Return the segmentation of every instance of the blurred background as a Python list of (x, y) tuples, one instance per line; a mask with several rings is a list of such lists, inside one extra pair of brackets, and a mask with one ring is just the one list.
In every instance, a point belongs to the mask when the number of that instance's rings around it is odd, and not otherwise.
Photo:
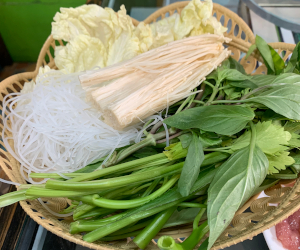
[[(143, 20), (153, 12), (162, 7), (176, 2), (176, 0), (66, 0), (0, 0), (0, 82), (11, 75), (34, 70), (40, 49), (51, 32), (51, 23), (55, 14), (62, 7), (76, 7), (86, 3), (89, 4), (97, 4), (103, 7), (111, 7), (117, 12), (123, 3), (126, 7), (128, 14), (139, 21)], [(267, 42), (277, 42), (296, 43), (300, 41), (300, 0), (214, 0), (214, 2), (223, 5), (239, 15), (248, 24), (255, 34), (257, 34), (264, 38)], [(48, 232), (28, 217), (17, 203), (0, 210), (0, 249), (5, 250), (44, 250), (73, 249), (80, 250), (87, 249), (70, 242)], [(267, 250), (268, 248), (261, 233), (251, 241), (248, 240), (244, 242), (228, 248), (227, 250)], [(0, 183), (0, 195), (15, 190), (13, 186), (6, 184)], [(0, 178), (7, 179), (4, 173), (0, 167)]]
[[(0, 81), (13, 74), (25, 71), (30, 71), (34, 70), (36, 61), (40, 50), (44, 42), (51, 32), (51, 23), (55, 14), (62, 7), (76, 7), (85, 3), (92, 4), (97, 4), (103, 7), (111, 7), (117, 12), (121, 5), (125, 5), (129, 15), (138, 20), (141, 21), (159, 8), (172, 3), (176, 2), (176, 0), (79, 0), (0, 0)], [(260, 35), (268, 42), (275, 42), (282, 41), (290, 43), (297, 43), (300, 39), (300, 17), (299, 13), (300, 4), (300, 0), (215, 0), (214, 2), (223, 5), (241, 16), (253, 30), (254, 33)]]

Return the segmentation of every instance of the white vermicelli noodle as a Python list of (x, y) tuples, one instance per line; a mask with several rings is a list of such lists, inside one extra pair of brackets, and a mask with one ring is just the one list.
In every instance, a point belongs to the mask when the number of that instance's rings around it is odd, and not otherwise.
[[(28, 181), (32, 183), (37, 183), (31, 179), (28, 175), (32, 172), (44, 172), (66, 173), (75, 171), (85, 166), (96, 159), (106, 156), (113, 152), (116, 148), (125, 146), (133, 142), (137, 136), (140, 129), (139, 125), (120, 131), (114, 129), (101, 120), (101, 113), (93, 107), (93, 105), (85, 101), (85, 91), (81, 88), (78, 76), (79, 74), (64, 75), (60, 71), (52, 70), (44, 75), (37, 78), (36, 85), (31, 92), (8, 94), (3, 101), (3, 118), (4, 128), (2, 134), (3, 140), (7, 151), (13, 155), (21, 164), (21, 174)], [(46, 182), (45, 180), (38, 183)]]

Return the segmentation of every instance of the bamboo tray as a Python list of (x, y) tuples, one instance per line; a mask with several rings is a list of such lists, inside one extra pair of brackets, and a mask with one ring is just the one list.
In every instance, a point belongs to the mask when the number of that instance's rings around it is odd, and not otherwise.
[[(236, 214), (232, 222), (233, 227), (229, 227), (219, 238), (212, 249), (215, 250), (224, 248), (238, 243), (253, 237), (283, 220), (300, 208), (300, 183), (298, 179), (296, 183), (292, 188), (288, 186), (282, 186), (283, 182), (265, 191), (269, 197), (257, 199), (257, 195), (251, 198)], [(250, 46), (255, 40), (254, 34), (244, 21), (231, 11), (215, 3), (213, 11), (215, 15), (228, 29), (226, 36), (232, 39), (228, 46), (232, 53), (232, 57), (237, 60), (243, 65), (247, 73), (252, 74), (262, 74), (266, 72), (266, 68), (263, 64), (257, 68), (257, 62), (262, 60), (259, 56), (255, 55), (250, 57), (246, 60), (244, 56)], [(121, 241), (109, 242), (100, 242), (90, 243), (83, 241), (81, 234), (71, 235), (69, 232), (69, 224), (73, 221), (71, 217), (62, 219), (54, 216), (45, 210), (38, 201), (21, 201), (20, 203), (23, 208), (30, 217), (45, 228), (55, 234), (70, 241), (92, 249), (99, 249), (104, 250), (115, 249), (138, 249), (132, 242)], [(63, 45), (62, 41), (55, 41), (50, 35), (42, 48), (38, 59), (36, 68), (34, 72), (28, 72), (14, 75), (1, 82), (0, 87), (1, 94), (0, 99), (2, 108), (3, 97), (9, 93), (18, 92), (23, 88), (23, 83), (34, 79), (38, 72), (39, 67), (47, 65), (52, 68), (55, 68), (54, 60), (51, 54), (55, 48), (55, 44), (59, 44)], [(19, 170), (20, 164), (8, 153), (1, 148), (0, 151), (0, 165), (10, 179), (15, 182), (22, 183), (26, 183), (22, 177)], [(160, 18), (164, 18), (168, 12), (170, 16), (175, 12), (180, 13), (182, 9), (186, 6), (188, 2), (178, 2), (160, 9), (145, 19), (144, 23), (150, 23)], [(192, 226), (183, 226), (162, 231), (157, 237), (161, 235), (169, 235), (178, 240), (188, 236), (192, 230)], [(293, 50), (296, 45), (283, 43), (272, 43), (271, 46), (280, 53), (284, 55), (284, 60), (286, 60)], [(62, 198), (54, 198), (50, 199), (44, 199), (49, 207), (55, 211), (59, 211), (67, 206), (67, 200)], [(154, 239), (147, 249), (158, 249)], [(280, 203), (277, 207), (271, 206), (270, 203)], [(133, 23), (137, 25), (138, 21), (133, 19)], [(0, 144), (4, 147), (2, 140)], [(48, 62), (45, 61), (48, 56)], [(3, 126), (1, 122), (1, 130)]]

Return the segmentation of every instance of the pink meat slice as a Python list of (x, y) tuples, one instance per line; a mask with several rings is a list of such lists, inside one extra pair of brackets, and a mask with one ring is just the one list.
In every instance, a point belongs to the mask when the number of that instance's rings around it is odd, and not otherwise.
[(298, 211), (280, 223), (276, 225), (276, 235), (278, 239), (286, 249), (291, 250), (299, 250), (300, 244), (300, 210), (298, 210)]

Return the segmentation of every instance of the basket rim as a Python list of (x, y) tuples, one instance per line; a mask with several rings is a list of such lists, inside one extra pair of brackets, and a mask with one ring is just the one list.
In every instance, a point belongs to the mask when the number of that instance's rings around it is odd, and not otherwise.
[[(115, 247), (105, 246), (86, 242), (74, 235), (56, 230), (55, 227), (46, 222), (41, 218), (44, 213), (42, 215), (35, 211), (34, 213), (26, 201), (21, 201), (20, 204), (26, 213), (35, 221), (51, 232), (63, 238), (80, 245), (94, 249), (108, 250), (115, 249)], [(35, 70), (31, 72), (26, 72), (14, 75), (7, 78), (0, 82), (2, 88), (6, 87), (14, 81), (19, 81), (25, 78), (28, 79), (33, 79), (37, 74), (39, 69), (44, 63), (44, 59), (47, 54), (48, 49), (55, 41), (51, 34), (45, 42), (39, 54)], [(294, 212), (300, 208), (300, 204), (287, 212), (285, 215), (273, 220), (273, 219), (256, 229), (249, 234), (242, 235), (238, 239), (238, 241), (227, 240), (223, 243), (213, 247), (212, 250), (215, 250), (233, 245), (253, 237), (276, 224), (285, 219)], [(190, 1), (186, 1), (182, 2), (178, 2), (164, 7), (158, 10), (145, 19), (144, 22), (148, 21), (156, 16), (160, 16), (163, 11), (167, 11), (171, 8), (184, 6)], [(251, 44), (251, 43), (231, 36), (232, 39), (231, 44), (244, 51), (247, 51)], [(295, 44), (289, 44), (281, 42), (269, 43), (274, 49), (283, 49), (292, 50), (295, 46)], [(300, 187), (299, 177), (296, 183), (291, 191), (289, 196), (281, 203), (278, 209), (288, 203), (293, 194), (296, 194)], [(230, 16), (235, 16), (237, 19), (242, 20), (239, 16), (228, 9), (218, 4), (214, 3), (214, 8), (217, 8), (227, 13), (230, 13)], [(251, 41), (255, 41), (255, 38), (249, 26), (247, 26), (251, 35)], [(8, 177), (12, 180), (15, 178), (9, 173), (7, 173)], [(136, 26), (139, 22), (137, 20), (133, 19), (133, 22)], [(247, 203), (256, 198), (258, 196), (253, 196)], [(50, 62), (49, 67), (54, 66), (54, 62)], [(269, 217), (273, 215), (270, 213)]]

